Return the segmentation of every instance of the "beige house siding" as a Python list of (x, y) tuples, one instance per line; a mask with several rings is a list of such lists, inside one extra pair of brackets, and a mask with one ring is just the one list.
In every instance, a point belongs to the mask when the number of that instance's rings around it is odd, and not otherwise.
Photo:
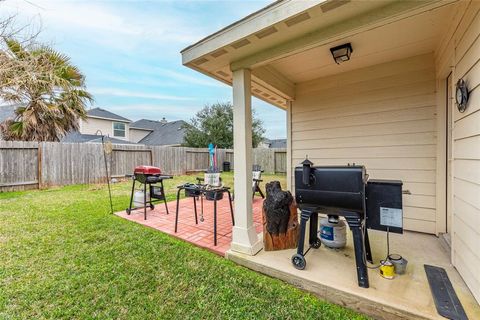
[[(110, 137), (114, 137), (113, 132), (113, 120), (108, 120), (89, 117), (88, 116), (87, 120), (82, 120), (81, 128), (80, 132), (83, 134), (96, 134), (97, 130), (99, 130), (105, 135), (109, 135)], [(129, 140), (129, 126), (130, 125), (126, 124), (126, 138), (116, 137), (116, 138), (125, 140)]]
[(151, 133), (151, 131), (134, 129), (130, 128), (129, 135), (130, 139), (129, 141), (137, 143), (149, 134)]
[(452, 222), (452, 261), (476, 298), (480, 302), (480, 275), (477, 267), (480, 263), (480, 1), (466, 2), (459, 6), (449, 32), (442, 43), (439, 53), (436, 58), (437, 68), (443, 71), (439, 78), (452, 71), (454, 86), (458, 79), (464, 79), (470, 91), (470, 97), (467, 109), (464, 113), (459, 113), (454, 103), (452, 118), (453, 122), (453, 168), (452, 191), (453, 195)]
[(404, 195), (404, 227), (409, 230), (431, 233), (436, 233), (436, 114), (435, 75), (433, 54), (427, 54), (402, 60), (381, 64), (303, 83), (297, 84), (296, 99), (293, 103), (291, 119), (292, 123), (291, 141), (293, 166), (298, 165), (306, 155), (317, 165), (329, 165), (353, 163), (365, 165), (371, 178), (398, 179), (404, 181), (404, 190), (409, 190), (412, 195)]

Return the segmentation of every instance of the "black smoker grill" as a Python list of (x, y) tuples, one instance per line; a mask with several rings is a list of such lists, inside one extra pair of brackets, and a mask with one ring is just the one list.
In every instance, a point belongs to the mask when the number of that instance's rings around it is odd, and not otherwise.
[(372, 261), (368, 235), (364, 222), (366, 214), (366, 204), (365, 193), (368, 177), (364, 166), (332, 166), (312, 167), (310, 160), (305, 160), (302, 167), (295, 167), (295, 189), (296, 201), (301, 211), (300, 235), (297, 252), (292, 258), (293, 265), (298, 269), (304, 269), (306, 265), (304, 246), (307, 221), (310, 219), (309, 248), (319, 248), (321, 244), (318, 234), (318, 212), (333, 216), (344, 216), (353, 234), (353, 239), (358, 280), (358, 285), (365, 288), (369, 287), (367, 268), (365, 260)]
[[(162, 175), (160, 168), (151, 166), (137, 166), (134, 170), (131, 197), (129, 206), (126, 210), (127, 214), (130, 214), (132, 210), (143, 208), (144, 210), (144, 219), (147, 220), (147, 204), (153, 211), (155, 202), (163, 201), (165, 205), (167, 214), (169, 213), (165, 195), (164, 190), (163, 179), (171, 179), (174, 177), (170, 175)], [(136, 207), (132, 208), (132, 206), (135, 190), (135, 185), (136, 181), (140, 182), (143, 186), (143, 192), (144, 198), (143, 203), (143, 207)], [(147, 184), (149, 187), (150, 197), (147, 202)], [(160, 185), (155, 185), (160, 182)]]
[[(312, 167), (312, 163), (308, 159), (303, 162), (301, 167), (295, 167), (295, 187), (296, 201), (301, 211), (301, 229), (297, 252), (292, 258), (293, 265), (298, 269), (304, 269), (306, 265), (305, 254), (312, 248), (319, 248), (321, 244), (317, 234), (319, 212), (326, 214), (330, 217), (344, 216), (352, 232), (358, 281), (360, 287), (369, 288), (369, 282), (366, 261), (372, 263), (372, 258), (368, 236), (367, 228), (390, 232), (403, 233), (402, 182), (397, 180), (368, 180), (365, 167), (356, 165), (348, 166), (318, 166)], [(309, 249), (304, 253), (304, 247), (306, 228), (306, 223), (310, 218)]]

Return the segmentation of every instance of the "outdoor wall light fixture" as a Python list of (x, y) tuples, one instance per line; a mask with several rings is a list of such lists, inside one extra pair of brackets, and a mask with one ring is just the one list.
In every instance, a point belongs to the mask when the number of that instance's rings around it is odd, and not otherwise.
[(330, 50), (334, 59), (337, 64), (350, 60), (351, 53), (353, 52), (352, 48), (351, 43), (347, 43), (331, 48), (330, 49)]
[(459, 79), (456, 85), (456, 100), (458, 111), (461, 113), (465, 112), (467, 105), (469, 97), (469, 91), (465, 82), (463, 79)]

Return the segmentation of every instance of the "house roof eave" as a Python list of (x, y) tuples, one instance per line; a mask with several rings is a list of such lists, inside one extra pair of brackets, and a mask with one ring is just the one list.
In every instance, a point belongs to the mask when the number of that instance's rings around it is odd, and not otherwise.
[(98, 119), (111, 121), (116, 122), (130, 123), (132, 122), (131, 120), (115, 119), (106, 117), (102, 117), (96, 116), (87, 115), (87, 118), (93, 118)]
[(213, 33), (180, 51), (182, 55), (182, 63), (186, 65), (200, 57), (232, 43), (270, 26), (327, 1), (323, 0), (298, 1), (292, 0), (278, 0), (255, 12)]

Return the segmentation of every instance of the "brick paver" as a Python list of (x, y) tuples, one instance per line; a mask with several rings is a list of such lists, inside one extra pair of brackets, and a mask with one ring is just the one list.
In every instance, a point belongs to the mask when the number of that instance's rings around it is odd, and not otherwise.
[[(133, 211), (131, 215), (127, 215), (125, 211), (117, 212), (116, 215), (158, 230), (207, 249), (224, 257), (225, 252), (230, 248), (232, 225), (229, 205), (227, 196), (225, 198), (217, 202), (217, 246), (214, 245), (213, 224), (213, 201), (203, 201), (203, 211), (204, 221), (200, 222), (201, 210), (200, 201), (197, 201), (198, 224), (195, 224), (195, 220), (193, 198), (186, 198), (179, 201), (179, 210), (178, 229), (176, 234), (174, 231), (176, 201), (172, 201), (168, 203), (169, 213), (167, 216), (165, 207), (163, 203), (157, 203), (154, 210), (147, 209), (147, 220), (144, 220), (143, 209)], [(261, 215), (263, 199), (259, 197), (255, 197), (253, 204), (254, 224), (258, 233), (262, 231)]]

